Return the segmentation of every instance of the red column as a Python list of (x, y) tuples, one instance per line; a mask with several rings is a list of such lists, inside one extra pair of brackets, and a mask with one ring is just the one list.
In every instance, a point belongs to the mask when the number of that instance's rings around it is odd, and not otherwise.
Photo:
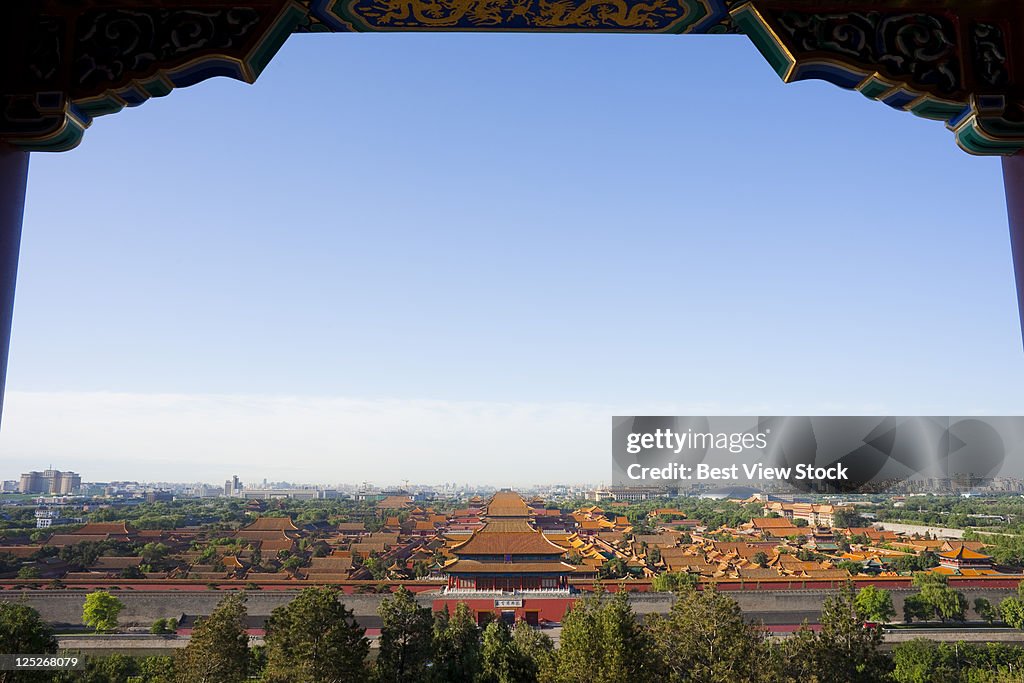
[(1013, 259), (1018, 305), (1022, 329), (1024, 331), (1024, 155), (1019, 154), (1015, 156), (1003, 157), (1002, 165), (1008, 213), (1011, 248)]
[(29, 161), (29, 153), (0, 144), (0, 411), (2, 411), (4, 390), (7, 372), (16, 280)]

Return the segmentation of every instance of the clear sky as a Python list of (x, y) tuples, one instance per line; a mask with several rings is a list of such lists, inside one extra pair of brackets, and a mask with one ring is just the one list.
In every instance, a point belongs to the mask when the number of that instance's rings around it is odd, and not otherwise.
[(1015, 414), (1023, 410), (1024, 356), (1018, 324), (999, 162), (961, 153), (945, 128), (824, 83), (783, 84), (743, 36), (578, 36), (471, 34), (293, 35), (254, 86), (218, 78), (96, 121), (77, 150), (32, 158), (5, 414), (0, 440), (6, 478), (48, 465), (80, 471), (86, 480), (224, 480), (227, 476), (333, 482), (465, 481), (500, 484), (608, 480), (611, 414)]

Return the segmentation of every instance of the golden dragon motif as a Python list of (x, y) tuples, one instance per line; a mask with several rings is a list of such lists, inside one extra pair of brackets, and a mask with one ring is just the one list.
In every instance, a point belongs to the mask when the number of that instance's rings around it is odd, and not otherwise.
[(631, 3), (626, 0), (584, 0), (578, 3), (573, 0), (375, 0), (367, 6), (360, 6), (358, 0), (352, 6), (353, 11), (371, 23), (380, 26), (439, 28), (463, 26), (506, 26), (510, 28), (555, 29), (574, 27), (629, 29), (654, 29), (669, 25), (682, 17), (687, 10), (670, 0), (653, 0)]

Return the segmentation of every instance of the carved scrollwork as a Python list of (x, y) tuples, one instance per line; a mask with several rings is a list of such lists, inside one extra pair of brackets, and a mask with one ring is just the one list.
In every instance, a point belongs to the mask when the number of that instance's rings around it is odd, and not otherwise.
[(972, 54), (975, 71), (975, 76), (981, 84), (993, 88), (1005, 87), (1010, 82), (1008, 52), (1003, 31), (997, 25), (988, 23), (974, 23), (972, 34)]
[(920, 86), (924, 86), (939, 94), (951, 95), (963, 92), (963, 77), (958, 51), (956, 28), (948, 18), (936, 14), (914, 13), (885, 14), (878, 12), (856, 13), (808, 13), (788, 11), (777, 14), (778, 24), (800, 59), (801, 53), (819, 53), (832, 54), (852, 62), (881, 71), (896, 79), (909, 80)]
[(73, 70), (74, 85), (83, 91), (91, 91), (110, 87), (129, 78), (136, 78), (180, 57), (192, 58), (205, 52), (235, 49), (249, 39), (260, 20), (260, 14), (252, 8), (240, 7), (221, 11), (181, 10), (113, 10), (90, 13), (82, 16), (76, 24), (76, 51)]
[(0, 140), (32, 150), (65, 150), (75, 146), (92, 119), (219, 75), (252, 82), (291, 32), (408, 31), (506, 31), (559, 32), (742, 33), (749, 37), (784, 80), (822, 79), (919, 116), (948, 123), (963, 148), (975, 154), (1011, 154), (1024, 150), (1024, 84), (1016, 71), (1024, 62), (1024, 13), (1018, 0), (815, 0), (237, 0), (36, 0), (25, 2), (0, 0), (0, 57), (7, 68), (0, 70)]
[(35, 85), (43, 85), (54, 82), (58, 78), (63, 51), (62, 42), (66, 23), (61, 19), (51, 17), (39, 22), (36, 26), (36, 30), (29, 43), (28, 60), (23, 74)]

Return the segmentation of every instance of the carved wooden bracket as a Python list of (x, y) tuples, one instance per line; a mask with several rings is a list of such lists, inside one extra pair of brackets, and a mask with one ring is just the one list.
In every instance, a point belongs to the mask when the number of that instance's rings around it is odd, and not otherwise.
[(248, 0), (39, 0), (0, 3), (0, 48), (5, 66), (0, 72), (0, 140), (33, 151), (62, 151), (75, 147), (94, 118), (215, 76), (227, 76), (252, 83), (291, 33), (365, 31), (486, 31), (684, 33), (745, 33), (786, 82), (820, 78), (901, 110), (947, 123), (961, 148), (976, 155), (1011, 155), (1024, 150), (1024, 2), (1017, 0)]
[(1024, 4), (1014, 0), (861, 0), (752, 0), (733, 5), (730, 14), (737, 28), (748, 35), (783, 80), (822, 79), (902, 110), (930, 119), (945, 121), (963, 150), (980, 155), (1010, 155), (1024, 148)]

